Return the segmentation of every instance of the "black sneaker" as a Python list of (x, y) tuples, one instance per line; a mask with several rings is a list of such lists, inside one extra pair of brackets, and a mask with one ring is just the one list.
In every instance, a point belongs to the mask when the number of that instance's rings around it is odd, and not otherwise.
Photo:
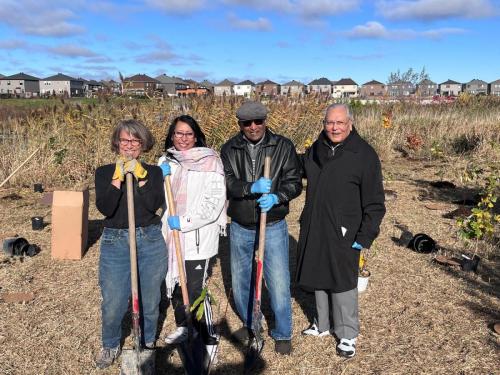
[(120, 346), (113, 348), (102, 348), (100, 352), (97, 356), (95, 360), (95, 364), (97, 368), (102, 369), (106, 368), (112, 365), (113, 363), (120, 354), (121, 352)]
[(276, 340), (275, 343), (275, 351), (280, 354), (287, 355), (288, 355), (291, 353), (292, 349), (291, 340)]

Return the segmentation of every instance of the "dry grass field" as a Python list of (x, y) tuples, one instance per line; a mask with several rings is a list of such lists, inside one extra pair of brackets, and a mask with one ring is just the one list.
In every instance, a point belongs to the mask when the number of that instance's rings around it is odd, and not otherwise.
[[(360, 295), (361, 332), (356, 358), (344, 360), (336, 356), (334, 339), (302, 337), (300, 333), (309, 323), (314, 313), (314, 298), (292, 285), (294, 329), (293, 354), (285, 357), (274, 354), (274, 345), (267, 333), (261, 366), (254, 373), (261, 374), (498, 374), (500, 366), (500, 337), (492, 331), (492, 323), (500, 321), (500, 255), (497, 225), (493, 241), (473, 241), (468, 245), (457, 236), (456, 219), (442, 217), (462, 206), (452, 202), (474, 197), (485, 186), (485, 178), (500, 168), (500, 102), (481, 102), (465, 98), (452, 106), (421, 106), (410, 104), (355, 106), (359, 131), (376, 147), (382, 158), (385, 190), (391, 190), (380, 236), (372, 248), (368, 263), (372, 274), (367, 291)], [(103, 371), (94, 369), (93, 358), (100, 346), (100, 292), (97, 282), (98, 248), (102, 217), (95, 208), (92, 187), (89, 220), (89, 248), (81, 261), (55, 261), (50, 256), (50, 208), (40, 202), (41, 194), (33, 192), (33, 183), (42, 181), (47, 191), (91, 184), (95, 166), (114, 160), (108, 148), (109, 131), (116, 120), (126, 116), (134, 116), (146, 122), (160, 141), (171, 118), (182, 111), (198, 117), (212, 145), (217, 148), (236, 128), (233, 115), (238, 101), (201, 100), (190, 102), (104, 102), (92, 104), (61, 103), (28, 111), (28, 116), (13, 116), (2, 120), (0, 175), (1, 181), (34, 150), (41, 149), (0, 191), (0, 240), (15, 233), (40, 246), (42, 251), (34, 257), (10, 257), (0, 253), (0, 293), (33, 292), (35, 299), (26, 303), (0, 303), (0, 374), (118, 374), (119, 364)], [(213, 374), (242, 374), (244, 347), (230, 340), (230, 333), (240, 327), (230, 296), (229, 256), (227, 239), (222, 239), (219, 255), (212, 271), (210, 287), (218, 302), (215, 310), (222, 336), (218, 364), (211, 369)], [(269, 123), (273, 129), (292, 138), (300, 152), (306, 142), (317, 135), (325, 102), (312, 99), (304, 102), (285, 101), (268, 103), (272, 111)], [(477, 272), (466, 272), (457, 267), (437, 265), (433, 260), (434, 254), (417, 253), (398, 245), (402, 225), (414, 233), (425, 232), (437, 241), (440, 255), (457, 256), (475, 253), (481, 257)], [(174, 327), (172, 309), (163, 300), (156, 363), (159, 374), (183, 374), (178, 355), (160, 339)], [(290, 236), (290, 267), (293, 274), (299, 229), (298, 222), (304, 199), (304, 194), (292, 202), (288, 221)], [(41, 231), (32, 231), (30, 217), (45, 214), (46, 227)], [(437, 188), (430, 182), (453, 181), (457, 188)], [(273, 324), (265, 293), (264, 311), (269, 327)], [(129, 335), (130, 315), (124, 319), (124, 335)], [(152, 160), (161, 153), (161, 144), (148, 156)], [(124, 345), (131, 344), (128, 336)]]

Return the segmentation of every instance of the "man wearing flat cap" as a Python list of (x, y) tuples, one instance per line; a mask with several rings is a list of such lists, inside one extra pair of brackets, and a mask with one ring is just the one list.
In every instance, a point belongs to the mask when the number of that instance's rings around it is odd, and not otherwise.
[[(236, 111), (240, 132), (222, 146), (221, 154), (226, 178), (227, 196), (229, 201), (228, 213), (231, 218), (230, 231), (230, 253), (233, 295), (238, 313), (243, 322), (243, 328), (237, 331), (237, 335), (242, 339), (249, 336), (252, 325), (253, 289), (252, 269), (255, 250), (258, 244), (258, 220), (261, 212), (267, 213), (264, 259), (263, 263), (265, 284), (269, 293), (271, 307), (275, 316), (275, 327), (270, 331), (275, 343), (276, 352), (288, 355), (291, 351), (292, 321), (289, 264), (289, 243), (288, 230), (285, 218), (289, 211), (289, 202), (300, 194), (302, 188), (300, 163), (293, 144), (289, 139), (274, 133), (266, 128), (267, 108), (259, 102), (247, 101)], [(271, 158), (269, 179), (263, 177), (264, 160), (267, 155)]]

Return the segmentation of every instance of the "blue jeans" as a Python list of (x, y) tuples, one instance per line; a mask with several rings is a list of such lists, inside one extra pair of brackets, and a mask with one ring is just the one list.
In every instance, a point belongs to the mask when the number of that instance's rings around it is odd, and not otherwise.
[[(128, 229), (122, 229), (104, 228), (100, 243), (99, 281), (102, 297), (102, 343), (104, 348), (113, 348), (120, 345), (121, 335), (121, 323), (124, 316), (127, 311), (131, 294), (129, 243)], [(167, 251), (160, 225), (151, 225), (149, 226), (136, 228), (136, 236), (138, 267), (140, 314), (143, 337), (142, 344), (155, 342), (161, 295), (160, 289), (166, 275), (167, 267)]]
[[(263, 264), (265, 284), (270, 296), (271, 307), (274, 313), (276, 325), (271, 331), (271, 336), (276, 340), (290, 340), (292, 333), (292, 321), (289, 264), (289, 242), (287, 225), (285, 220), (267, 224), (266, 233), (264, 260)], [(257, 230), (244, 227), (233, 221), (230, 226), (230, 255), (233, 295), (238, 313), (246, 327), (252, 327), (252, 316), (255, 278), (253, 270), (254, 260), (254, 251), (258, 246)]]

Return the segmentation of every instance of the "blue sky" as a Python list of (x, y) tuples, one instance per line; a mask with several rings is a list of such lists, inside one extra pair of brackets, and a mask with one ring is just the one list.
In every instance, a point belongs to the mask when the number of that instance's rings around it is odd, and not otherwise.
[(199, 80), (208, 79), (216, 83), (226, 78), (236, 81), (247, 79), (258, 81), (269, 79), (281, 83), (294, 79), (305, 83), (323, 76), (333, 80), (351, 76), (359, 85), (374, 78), (384, 83), (391, 72), (413, 68), (419, 72), (424, 66), (431, 79), (439, 83), (449, 79), (465, 82), (477, 78), (490, 82), (500, 78), (500, 0), (187, 0), (129, 0), (125, 1), (57, 0), (0, 0), (0, 73), (6, 75), (23, 72), (43, 78), (58, 72), (89, 79), (118, 78), (118, 70), (126, 77), (141, 72), (154, 77), (161, 73)]

